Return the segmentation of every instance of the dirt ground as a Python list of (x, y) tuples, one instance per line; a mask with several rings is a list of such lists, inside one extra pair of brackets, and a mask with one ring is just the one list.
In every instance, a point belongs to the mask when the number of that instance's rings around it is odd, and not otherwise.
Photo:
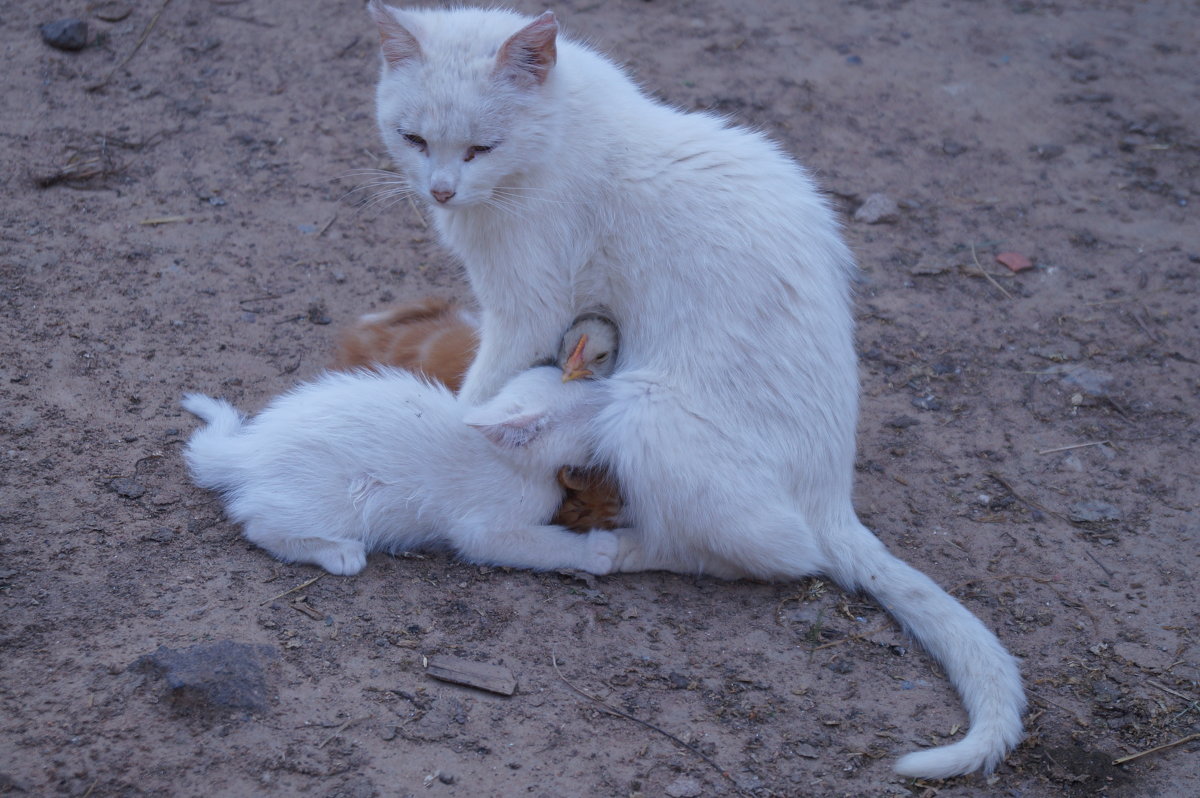
[[(1030, 694), (1028, 738), (994, 774), (926, 784), (891, 774), (898, 754), (947, 739), (966, 723), (958, 699), (934, 665), (869, 601), (817, 580), (773, 586), (651, 573), (586, 579), (461, 565), (444, 557), (373, 558), (362, 575), (345, 579), (279, 563), (243, 541), (213, 496), (188, 484), (179, 453), (195, 421), (177, 406), (187, 389), (224, 395), (250, 411), (324, 366), (337, 328), (362, 312), (423, 295), (466, 297), (465, 283), (413, 206), (371, 205), (351, 171), (386, 166), (374, 127), (375, 37), (360, 1), (189, 0), (103, 3), (33, 1), (0, 5), (4, 75), (0, 111), (0, 793), (75, 796), (722, 796), (1179, 796), (1200, 794), (1200, 656), (1196, 597), (1200, 356), (1200, 173), (1196, 5), (1186, 2), (871, 2), (565, 0), (552, 4), (566, 29), (626, 63), (648, 90), (683, 108), (715, 110), (767, 131), (810, 167), (846, 215), (846, 234), (862, 265), (857, 302), (863, 388), (856, 504), (891, 549), (950, 589), (1021, 658)], [(441, 654), (507, 667), (519, 685), (511, 698), (431, 680), (424, 663)], [(89, 46), (66, 53), (43, 43), (38, 25), (72, 14), (89, 22)], [(871, 225), (853, 215), (876, 192), (899, 203), (893, 219)], [(1015, 274), (995, 260), (1002, 251), (1027, 255), (1034, 267)], [(656, 728), (611, 714), (570, 685)], [(1185, 740), (1122, 764), (1112, 760)]]

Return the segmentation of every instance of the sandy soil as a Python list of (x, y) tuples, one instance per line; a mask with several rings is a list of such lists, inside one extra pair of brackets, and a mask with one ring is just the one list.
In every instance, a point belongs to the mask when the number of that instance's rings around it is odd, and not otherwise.
[[(863, 393), (857, 502), (865, 521), (899, 554), (949, 588), (1021, 657), (1030, 689), (1029, 738), (995, 774), (924, 785), (891, 774), (896, 755), (949, 737), (966, 722), (957, 698), (937, 670), (870, 602), (817, 581), (772, 586), (653, 574), (588, 579), (466, 566), (441, 558), (373, 558), (363, 575), (341, 579), (278, 563), (242, 541), (213, 496), (188, 485), (178, 452), (194, 422), (176, 404), (185, 389), (222, 394), (251, 410), (324, 366), (337, 326), (397, 298), (467, 295), (462, 279), (412, 206), (364, 206), (348, 171), (385, 165), (373, 126), (374, 36), (359, 0), (297, 4), (256, 0), (184, 0), (164, 4), (103, 4), (36, 1), (0, 5), (4, 76), (0, 102), (0, 497), (0, 793), (83, 796), (717, 795), (1164, 796), (1200, 794), (1198, 739), (1114, 767), (1112, 760), (1200, 733), (1200, 651), (1196, 623), (1200, 250), (1195, 4), (1180, 2), (849, 2), (570, 0), (553, 4), (565, 26), (627, 64), (651, 91), (684, 108), (712, 108), (767, 131), (810, 167), (847, 215), (846, 233), (862, 264), (858, 306)], [(519, 683), (511, 698), (430, 680), (422, 663), (441, 654), (506, 666)], [(45, 45), (37, 25), (72, 13), (89, 21), (90, 45), (72, 54)], [(852, 215), (875, 192), (899, 203), (895, 221), (870, 225)], [(690, 744), (690, 750), (575, 693), (566, 682)], [(1015, 275), (993, 258), (1006, 250), (1030, 257), (1034, 268)], [(201, 669), (215, 644), (217, 691), (178, 662)]]

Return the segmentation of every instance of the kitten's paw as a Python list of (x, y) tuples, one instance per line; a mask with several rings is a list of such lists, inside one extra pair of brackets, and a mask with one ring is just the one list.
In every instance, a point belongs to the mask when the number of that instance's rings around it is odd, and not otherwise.
[(315, 556), (315, 563), (330, 573), (337, 575), (351, 575), (359, 573), (365, 567), (367, 558), (365, 548), (362, 543), (346, 541), (330, 545)]
[(613, 572), (620, 550), (620, 544), (618, 538), (613, 533), (602, 530), (593, 530), (587, 534), (586, 548), (587, 556), (582, 569), (596, 575), (604, 575)]

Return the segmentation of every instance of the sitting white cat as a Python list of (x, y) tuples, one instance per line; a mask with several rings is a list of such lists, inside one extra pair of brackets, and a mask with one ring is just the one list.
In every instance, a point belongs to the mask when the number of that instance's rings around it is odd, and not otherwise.
[(604, 306), (621, 330), (621, 365), (608, 382), (612, 395), (594, 424), (597, 454), (619, 483), (630, 528), (621, 532), (618, 571), (654, 569), (780, 580), (825, 573), (847, 589), (867, 591), (922, 643), (960, 691), (970, 717), (970, 731), (956, 743), (908, 754), (896, 764), (902, 774), (935, 779), (995, 767), (1021, 738), (1025, 697), (1016, 661), (981, 620), (927, 577), (892, 554), (858, 519), (852, 503), (859, 387), (850, 286), (855, 267), (833, 213), (804, 169), (767, 138), (712, 114), (678, 111), (649, 96), (612, 61), (560, 33), (553, 12), (532, 19), (499, 9), (394, 9), (374, 0), (367, 6), (381, 37), (381, 71), (375, 100), (379, 130), (397, 169), (380, 177), (389, 190), (424, 203), (443, 243), (462, 263), (480, 309), (479, 348), (460, 390), (468, 402), (493, 397), (508, 378), (556, 351), (561, 329), (585, 307)]
[(516, 375), (493, 400), (473, 409), (458, 401), (448, 389), (402, 370), (381, 367), (378, 372), (329, 373), (276, 399), (255, 419), (246, 421), (230, 403), (199, 394), (185, 396), (183, 407), (209, 424), (192, 435), (184, 454), (196, 484), (224, 492), (229, 517), (243, 524), (246, 537), (282, 560), (317, 564), (333, 574), (354, 574), (365, 568), (367, 552), (450, 547), (463, 561), (543, 570), (566, 568), (601, 574), (611, 571), (619, 546), (612, 532), (596, 531), (581, 535), (547, 524), (563, 497), (555, 475), (562, 465), (586, 465), (589, 454), (585, 430), (601, 398), (601, 381), (564, 379), (561, 369), (546, 365)]

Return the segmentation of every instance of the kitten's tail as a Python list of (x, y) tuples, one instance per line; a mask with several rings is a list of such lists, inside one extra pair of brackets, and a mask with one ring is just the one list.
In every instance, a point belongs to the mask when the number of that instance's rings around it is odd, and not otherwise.
[(229, 486), (238, 470), (241, 458), (237, 456), (237, 448), (234, 444), (242, 429), (244, 420), (240, 413), (227, 401), (196, 393), (185, 395), (181, 403), (184, 409), (206, 422), (207, 426), (194, 431), (185, 448), (184, 456), (195, 483), (202, 487), (213, 489)]
[(829, 574), (845, 587), (862, 589), (876, 598), (921, 644), (939, 662), (965, 704), (970, 720), (969, 732), (957, 743), (904, 755), (895, 766), (896, 772), (910, 777), (947, 778), (981, 769), (990, 773), (1023, 736), (1022, 717), (1026, 702), (1017, 663), (991, 631), (972, 613), (925, 575), (894, 556), (870, 531), (853, 518), (825, 548), (833, 564)]

